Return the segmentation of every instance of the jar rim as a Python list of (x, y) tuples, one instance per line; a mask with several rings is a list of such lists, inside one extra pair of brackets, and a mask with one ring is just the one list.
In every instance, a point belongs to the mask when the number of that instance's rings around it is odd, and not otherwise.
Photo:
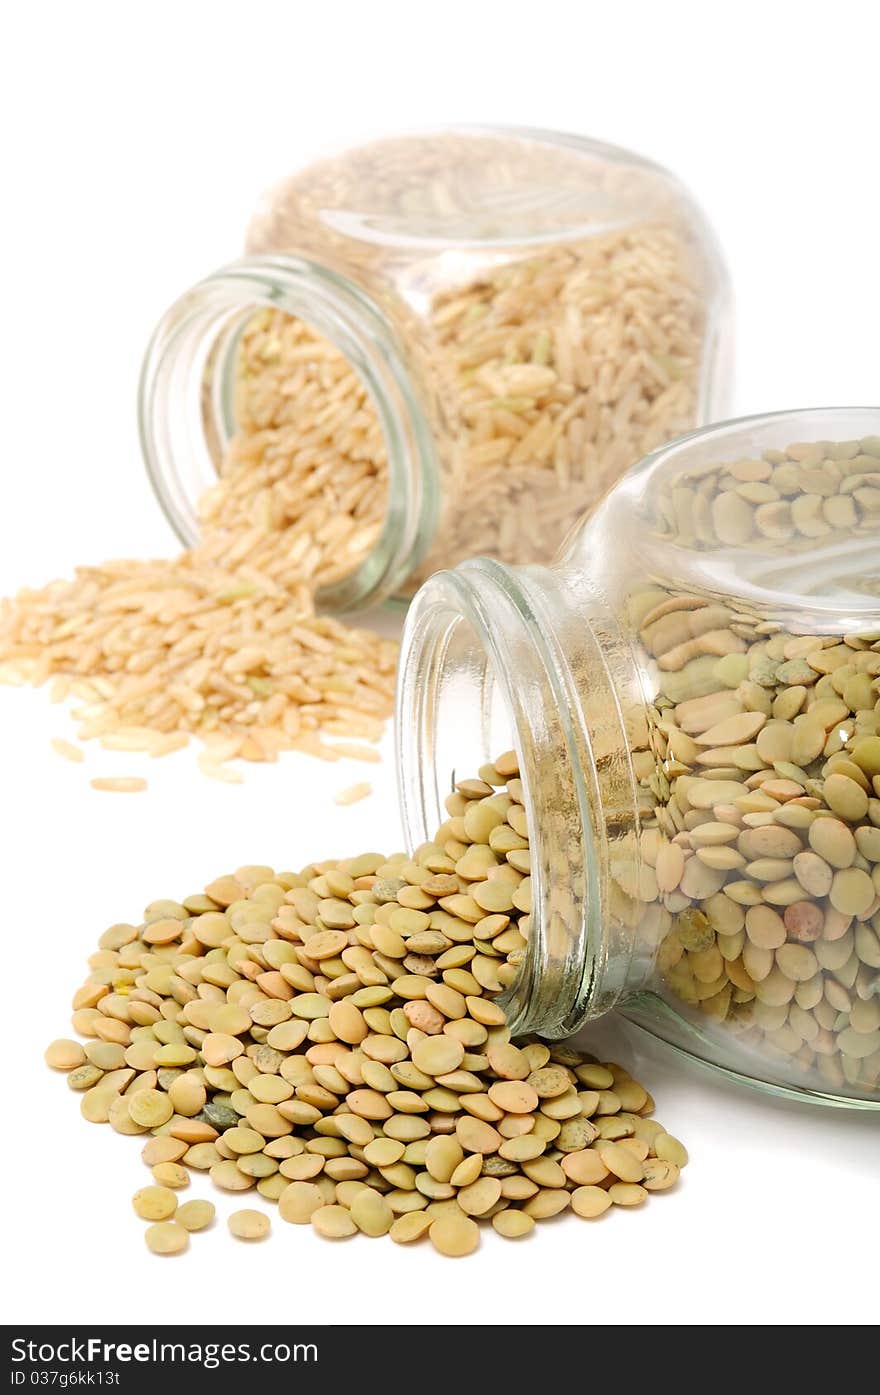
[(760, 435), (765, 428), (772, 429), (779, 425), (800, 423), (805, 430), (817, 430), (822, 426), (835, 428), (846, 423), (850, 431), (865, 436), (880, 431), (880, 405), (861, 404), (790, 408), (714, 420), (680, 435), (656, 448), (634, 464), (617, 483), (616, 487), (635, 481), (640, 490), (644, 487), (645, 477), (659, 472), (697, 442), (701, 446), (726, 443), (732, 435), (746, 431)]
[[(517, 979), (502, 1000), (512, 1030), (557, 1038), (569, 1037), (591, 1013), (606, 1010), (603, 959), (599, 855), (593, 839), (593, 819), (599, 803), (593, 781), (592, 762), (566, 682), (564, 662), (551, 642), (547, 619), (530, 608), (543, 582), (553, 588), (553, 570), (542, 567), (512, 568), (488, 558), (476, 558), (451, 571), (436, 572), (420, 589), (410, 608), (403, 634), (395, 728), (399, 802), (409, 845), (426, 841), (446, 818), (442, 792), (436, 778), (440, 770), (472, 776), (481, 765), (512, 745), (518, 758), (532, 851), (532, 916), (528, 950)], [(545, 761), (549, 751), (565, 769), (565, 793), (574, 836), (579, 842), (579, 873), (571, 881), (582, 883), (565, 917), (553, 912), (553, 881), (542, 861), (540, 832), (558, 812), (559, 789), (547, 780)], [(562, 730), (541, 745), (540, 736), (542, 715), (550, 715)]]
[(652, 455), (660, 455), (671, 450), (681, 442), (695, 435), (709, 437), (716, 433), (722, 435), (731, 430), (748, 426), (757, 427), (791, 420), (795, 418), (810, 419), (848, 419), (862, 412), (875, 423), (880, 412), (880, 404), (833, 404), (829, 405), (786, 408), (756, 413), (749, 413), (704, 425), (658, 448)]
[[(390, 599), (426, 553), (440, 510), (439, 466), (419, 387), (405, 362), (405, 353), (391, 324), (367, 293), (336, 271), (304, 256), (256, 255), (230, 262), (195, 285), (170, 306), (153, 332), (145, 355), (138, 393), (138, 416), (142, 452), (154, 493), (183, 545), (191, 547), (198, 538), (197, 496), (216, 474), (216, 459), (207, 442), (204, 418), (206, 371), (219, 342), (227, 359), (237, 344), (238, 332), (258, 308), (274, 308), (306, 322), (334, 344), (361, 378), (378, 418), (386, 444), (389, 474), (386, 514), (377, 544), (352, 574), (317, 593), (320, 606), (336, 612), (359, 609)], [(219, 447), (224, 448), (232, 431), (227, 362), (216, 376), (213, 396), (215, 416), (220, 415)]]

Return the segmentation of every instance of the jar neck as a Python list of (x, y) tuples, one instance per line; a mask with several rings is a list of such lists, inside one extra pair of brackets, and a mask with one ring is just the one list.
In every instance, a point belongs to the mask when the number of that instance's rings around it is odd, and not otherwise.
[(142, 450), (155, 494), (183, 544), (191, 547), (199, 538), (198, 499), (216, 480), (221, 460), (235, 431), (234, 392), (238, 345), (242, 331), (256, 311), (267, 306), (302, 320), (332, 342), (359, 374), (369, 394), (385, 438), (389, 476), (385, 522), (375, 546), (355, 572), (318, 594), (321, 607), (336, 611), (368, 607), (395, 595), (421, 560), (434, 532), (439, 505), (435, 452), (422, 393), (394, 325), (364, 290), (320, 262), (296, 256), (253, 256), (229, 264), (196, 285), (171, 307), (155, 330), (146, 353), (139, 390), (139, 420)]
[(532, 913), (526, 961), (505, 1005), (514, 1029), (558, 1038), (574, 1033), (586, 1020), (601, 1015), (647, 982), (654, 960), (644, 949), (644, 905), (637, 896), (641, 870), (637, 781), (631, 752), (648, 744), (646, 712), (634, 658), (599, 590), (557, 568), (511, 568), (480, 558), (449, 572), (438, 573), (420, 590), (407, 619), (401, 665), (397, 732), (401, 803), (410, 842), (424, 841), (444, 819), (443, 802), (453, 782), (511, 746), (517, 751), (529, 822), (532, 887)]

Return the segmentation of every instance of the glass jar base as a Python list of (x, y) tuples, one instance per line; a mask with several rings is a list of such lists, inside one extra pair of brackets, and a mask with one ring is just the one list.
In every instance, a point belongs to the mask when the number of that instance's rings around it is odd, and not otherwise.
[[(844, 1109), (880, 1112), (880, 1098), (841, 1094), (817, 1084), (785, 1082), (761, 1077), (749, 1070), (749, 1055), (727, 1040), (721, 1041), (674, 1011), (668, 1003), (654, 993), (646, 992), (629, 999), (620, 1014), (650, 1039), (712, 1074), (720, 1074), (729, 1080), (774, 1096), (804, 1103), (821, 1104)], [(755, 1058), (752, 1070), (769, 1072), (766, 1054)], [(711, 1052), (713, 1059), (706, 1059)]]

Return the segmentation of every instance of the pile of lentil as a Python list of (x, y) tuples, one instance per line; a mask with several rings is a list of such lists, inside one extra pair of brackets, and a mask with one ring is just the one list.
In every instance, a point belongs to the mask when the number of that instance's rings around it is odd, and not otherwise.
[[(179, 902), (160, 900), (147, 907), (142, 924), (116, 924), (102, 935), (86, 981), (74, 996), (72, 1026), (86, 1042), (56, 1040), (45, 1053), (49, 1065), (65, 1071), (86, 1119), (146, 1139), (142, 1155), (156, 1184), (137, 1191), (134, 1210), (150, 1222), (146, 1243), (159, 1253), (179, 1253), (212, 1216), (202, 1203), (178, 1207), (175, 1193), (195, 1170), (231, 1194), (255, 1189), (266, 1201), (277, 1201), (281, 1218), (335, 1239), (359, 1233), (410, 1243), (425, 1235), (445, 1255), (468, 1255), (479, 1243), (479, 1222), (490, 1222), (500, 1235), (516, 1239), (565, 1209), (592, 1220), (613, 1206), (633, 1207), (673, 1185), (688, 1157), (683, 1146), (652, 1118), (654, 1099), (620, 1064), (603, 1064), (567, 1046), (512, 1040), (497, 995), (513, 981), (527, 946), (530, 905), (529, 846), (516, 761), (509, 752), (449, 796), (449, 817), (434, 839), (407, 857), (372, 854), (307, 866), (300, 874), (247, 865)], [(239, 1213), (232, 1233), (260, 1239), (269, 1224)]]
[[(815, 1089), (873, 1095), (880, 1090), (880, 632), (821, 634), (821, 621), (804, 634), (782, 611), (695, 590), (638, 585), (627, 607), (656, 692), (643, 739), (634, 742), (642, 821), (638, 907), (630, 900), (631, 923), (640, 922), (660, 941), (659, 964), (670, 999), (716, 1024), (718, 1033), (798, 1074)], [(880, 493), (880, 437), (854, 441), (801, 443), (751, 459), (712, 465), (661, 494), (664, 535), (697, 550), (735, 550), (738, 575), (763, 583), (765, 559), (776, 576), (780, 552), (798, 559), (810, 584), (817, 546), (844, 541), (851, 557), (860, 539), (876, 538)], [(859, 591), (871, 577), (858, 570)]]
[(197, 737), (205, 744), (199, 765), (208, 775), (237, 780), (227, 761), (274, 761), (283, 750), (300, 750), (330, 761), (343, 756), (376, 760), (374, 747), (392, 710), (397, 645), (364, 629), (354, 629), (315, 611), (315, 591), (355, 569), (373, 546), (384, 515), (388, 472), (378, 421), (357, 375), (338, 350), (299, 321), (265, 310), (247, 326), (239, 350), (236, 404), (237, 432), (221, 464), (220, 477), (201, 503), (199, 544), (170, 560), (122, 560), (78, 568), (74, 577), (0, 601), (0, 682), (53, 682), (53, 697), (77, 699), (78, 738), (97, 738), (108, 749), (166, 755)]

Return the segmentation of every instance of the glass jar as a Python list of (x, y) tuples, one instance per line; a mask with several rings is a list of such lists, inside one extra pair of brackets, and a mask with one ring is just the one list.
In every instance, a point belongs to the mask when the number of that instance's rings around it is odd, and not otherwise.
[(479, 558), (429, 579), (412, 604), (405, 634), (397, 721), (402, 802), (409, 840), (416, 845), (438, 826), (449, 785), (510, 746), (517, 753), (528, 813), (533, 906), (528, 951), (507, 1005), (517, 1029), (562, 1038), (613, 1007), (692, 1056), (773, 1091), (880, 1109), (880, 409), (838, 409), (756, 417), (705, 428), (651, 455), (623, 478), (573, 534), (554, 565), (514, 568)]
[(190, 290), (163, 318), (147, 350), (139, 413), (144, 454), (159, 500), (186, 546), (198, 538), (200, 497), (222, 471), (236, 468), (236, 434), (243, 418), (282, 469), (312, 425), (290, 414), (313, 401), (315, 421), (334, 424), (318, 441), (308, 468), (332, 477), (359, 452), (364, 414), (374, 414), (381, 445), (370, 457), (372, 510), (320, 598), (329, 608), (361, 607), (410, 589), (429, 572), (481, 552), (511, 563), (549, 561), (568, 528), (638, 456), (722, 411), (729, 384), (728, 283), (716, 242), (702, 214), (674, 176), (633, 154), (577, 137), (531, 130), (467, 128), (385, 139), (313, 164), (267, 195), (249, 226), (246, 258), (223, 268)]

